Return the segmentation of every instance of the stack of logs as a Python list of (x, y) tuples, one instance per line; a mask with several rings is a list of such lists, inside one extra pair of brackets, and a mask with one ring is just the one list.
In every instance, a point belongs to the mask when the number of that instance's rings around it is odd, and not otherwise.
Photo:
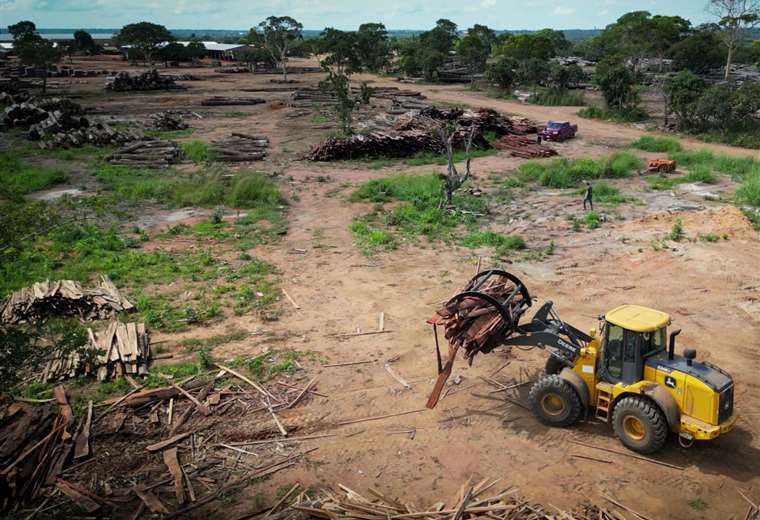
[(204, 106), (228, 106), (251, 105), (264, 104), (266, 100), (259, 98), (246, 98), (236, 97), (214, 96), (213, 97), (202, 100), (201, 105)]
[(509, 152), (511, 156), (527, 159), (549, 157), (557, 155), (558, 152), (553, 148), (542, 144), (538, 144), (535, 138), (522, 135), (509, 134), (504, 136), (494, 143), (494, 147), (500, 150), (504, 150)]
[(524, 117), (516, 116), (511, 116), (509, 117), (512, 127), (512, 133), (519, 135), (534, 134), (538, 132), (538, 123), (530, 119)]
[(305, 89), (299, 89), (293, 92), (289, 102), (289, 106), (297, 108), (309, 108), (315, 105), (333, 105), (338, 102), (334, 93), (318, 88), (307, 88)]
[(48, 281), (36, 283), (32, 286), (16, 291), (0, 304), (0, 323), (13, 324), (33, 322), (49, 316), (76, 316), (82, 319), (107, 319), (119, 312), (132, 310), (135, 306), (122, 296), (108, 277), (101, 276), (100, 286), (92, 288), (83, 288), (77, 281), (63, 280), (52, 282)]
[(263, 160), (266, 157), (269, 140), (266, 136), (251, 135), (233, 132), (230, 137), (219, 140), (213, 141), (209, 150), (209, 153), (213, 160), (223, 162), (242, 162)]
[(89, 376), (95, 374), (100, 381), (125, 374), (145, 376), (149, 374), (150, 354), (150, 343), (148, 334), (144, 323), (124, 323), (112, 320), (104, 331), (95, 333), (88, 328), (88, 342), (84, 349), (71, 352), (59, 352), (46, 363), (40, 378), (42, 382), (58, 381), (83, 375)]
[[(0, 117), (0, 126), (8, 128), (18, 128), (27, 129), (31, 126), (47, 119), (51, 113), (56, 112), (67, 117), (73, 118), (83, 113), (82, 107), (65, 98), (48, 98), (38, 100), (30, 99), (23, 102), (10, 102)], [(8, 98), (8, 101), (14, 101), (14, 98)]]
[[(501, 479), (485, 479), (474, 485), (464, 484), (457, 497), (450, 504), (440, 501), (433, 506), (418, 511), (406, 503), (402, 503), (397, 499), (386, 496), (372, 487), (366, 497), (342, 484), (338, 485), (340, 492), (331, 492), (324, 490), (317, 495), (305, 493), (298, 495), (290, 506), (290, 510), (310, 518), (360, 518), (366, 520), (384, 520), (391, 518), (402, 520), (411, 520), (421, 518), (449, 518), (457, 520), (488, 518), (498, 520), (554, 520), (562, 518), (581, 520), (625, 520), (623, 516), (594, 504), (586, 503), (570, 513), (549, 511), (540, 505), (531, 503), (515, 494), (517, 489), (510, 486), (500, 489), (495, 487)], [(300, 518), (294, 515), (281, 518)]]
[(167, 131), (172, 131), (185, 129), (189, 127), (185, 122), (181, 112), (173, 111), (164, 111), (161, 112), (150, 114), (149, 118), (150, 122), (150, 127), (156, 130)]
[(171, 164), (176, 163), (179, 159), (181, 154), (180, 149), (176, 142), (162, 139), (144, 139), (120, 148), (107, 158), (107, 162), (116, 165), (161, 168), (166, 168)]
[(139, 91), (160, 90), (181, 89), (186, 88), (175, 83), (174, 77), (161, 75), (156, 69), (152, 69), (143, 73), (132, 75), (125, 71), (107, 78), (105, 87), (107, 90), (120, 91)]

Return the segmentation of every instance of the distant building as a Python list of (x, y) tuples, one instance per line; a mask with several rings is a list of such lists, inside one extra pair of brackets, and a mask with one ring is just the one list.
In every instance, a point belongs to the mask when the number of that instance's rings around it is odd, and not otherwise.
[[(222, 61), (236, 61), (238, 53), (250, 48), (248, 44), (227, 44), (210, 41), (200, 41), (199, 43), (203, 44), (205, 49), (205, 58)], [(131, 45), (124, 45), (119, 48), (126, 55), (132, 47)], [(189, 45), (192, 41), (176, 41), (175, 43), (185, 46)], [(164, 42), (160, 47), (166, 46), (169, 42)]]

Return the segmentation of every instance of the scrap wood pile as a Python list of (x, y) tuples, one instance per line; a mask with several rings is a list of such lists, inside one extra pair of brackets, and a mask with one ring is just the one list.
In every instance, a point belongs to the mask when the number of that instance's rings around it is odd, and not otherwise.
[(122, 295), (108, 277), (101, 276), (100, 286), (86, 289), (77, 282), (69, 280), (49, 281), (36, 283), (32, 286), (16, 291), (0, 304), (0, 322), (7, 324), (29, 323), (52, 315), (61, 316), (76, 316), (86, 320), (94, 320), (111, 318), (118, 312), (133, 310), (134, 306)]
[(103, 123), (93, 123), (83, 115), (81, 106), (65, 98), (47, 98), (10, 104), (5, 109), (0, 120), (0, 126), (26, 129), (26, 137), (31, 140), (38, 141), (41, 148), (74, 147), (86, 144), (101, 145), (117, 145), (137, 139), (137, 134), (123, 131), (118, 131)]
[(214, 96), (202, 100), (201, 105), (204, 106), (241, 106), (264, 104), (266, 100), (262, 98), (247, 98), (237, 97)]
[(184, 121), (183, 112), (168, 110), (155, 113), (149, 115), (149, 127), (156, 130), (170, 131), (186, 129), (189, 125)]
[(360, 518), (366, 520), (384, 520), (391, 518), (402, 520), (409, 520), (421, 518), (432, 519), (436, 518), (457, 520), (487, 518), (499, 520), (559, 520), (563, 519), (590, 520), (622, 520), (626, 518), (616, 511), (608, 510), (592, 504), (586, 504), (571, 512), (564, 512), (556, 508), (547, 508), (541, 505), (531, 503), (517, 495), (517, 489), (510, 487), (497, 492), (495, 487), (500, 480), (485, 479), (473, 486), (464, 485), (455, 499), (448, 503), (439, 501), (429, 507), (416, 508), (398, 499), (389, 497), (377, 490), (370, 488), (366, 497), (339, 483), (340, 493), (322, 489), (316, 496), (300, 493), (289, 506), (290, 512), (297, 513), (289, 518)]
[(512, 133), (520, 135), (533, 134), (538, 132), (538, 124), (537, 122), (527, 118), (519, 116), (510, 116), (509, 119), (511, 123), (512, 127)]
[(209, 149), (209, 154), (215, 161), (228, 162), (242, 162), (262, 160), (266, 157), (269, 144), (269, 139), (265, 136), (250, 135), (246, 134), (233, 132), (230, 137), (213, 141)]
[[(449, 344), (448, 358), (443, 366), (439, 357), (439, 375), (427, 404), (428, 408), (432, 408), (436, 405), (443, 387), (451, 372), (455, 358), (460, 348), (465, 350), (464, 356), (471, 365), (474, 358), (479, 352), (489, 352), (514, 332), (521, 316), (531, 304), (527, 290), (517, 278), (505, 275), (498, 271), (487, 271), (477, 275), (458, 295), (452, 298), (427, 321), (435, 329), (439, 326), (444, 327), (444, 336)], [(511, 323), (506, 321), (500, 311), (486, 300), (464, 293), (479, 292), (497, 301), (509, 315)]]
[(538, 144), (534, 138), (523, 135), (507, 134), (494, 143), (494, 147), (500, 150), (508, 151), (511, 156), (527, 159), (549, 157), (554, 156), (558, 153), (555, 149), (543, 144)]
[(168, 140), (144, 138), (143, 140), (137, 141), (118, 149), (105, 159), (110, 163), (116, 165), (139, 166), (143, 167), (166, 168), (171, 164), (177, 163), (181, 155), (180, 149), (176, 142)]
[(96, 503), (98, 510), (101, 505), (91, 493), (58, 477), (70, 461), (77, 461), (90, 455), (90, 432), (92, 421), (92, 406), (88, 407), (85, 417), (81, 418), (77, 427), (75, 417), (62, 385), (54, 388), (54, 395), (58, 408), (57, 414), (51, 405), (35, 406), (25, 403), (9, 402), (0, 413), (0, 512), (7, 513), (17, 512), (25, 505), (33, 502), (54, 486), (67, 496), (79, 496), (83, 502)]
[(41, 374), (41, 381), (48, 382), (70, 378), (82, 375), (97, 375), (97, 379), (101, 381), (126, 374), (147, 375), (149, 370), (150, 356), (150, 340), (144, 323), (124, 323), (112, 320), (104, 331), (95, 333), (88, 328), (88, 341), (84, 349), (72, 352), (60, 352), (47, 362)]
[(439, 109), (435, 107), (428, 107), (415, 114), (410, 113), (398, 118), (392, 130), (371, 132), (365, 135), (356, 135), (343, 138), (332, 137), (312, 148), (308, 158), (313, 161), (325, 161), (362, 158), (367, 157), (407, 157), (425, 151), (442, 154), (444, 147), (436, 130), (442, 124), (451, 124), (457, 127), (453, 142), (455, 146), (463, 146), (472, 128), (476, 128), (472, 141), (473, 147), (487, 149), (491, 147), (486, 138), (486, 133), (492, 133), (498, 136), (506, 135), (511, 129), (510, 121), (493, 110), (484, 108), (474, 109)]
[(131, 74), (125, 71), (119, 73), (113, 76), (107, 78), (105, 87), (107, 90), (120, 91), (138, 91), (161, 90), (182, 89), (187, 88), (176, 83), (174, 77), (162, 75), (156, 69), (152, 69), (145, 72), (137, 74)]

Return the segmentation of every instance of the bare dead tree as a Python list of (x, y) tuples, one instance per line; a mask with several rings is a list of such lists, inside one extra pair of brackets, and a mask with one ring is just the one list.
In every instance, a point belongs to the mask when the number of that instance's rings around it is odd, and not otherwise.
[(718, 23), (722, 29), (721, 35), (723, 42), (727, 48), (727, 58), (724, 79), (728, 80), (730, 76), (730, 70), (737, 47), (745, 30), (754, 27), (760, 23), (760, 0), (710, 0), (707, 9), (719, 19)]
[(436, 130), (444, 146), (448, 164), (447, 170), (442, 189), (442, 195), (439, 208), (444, 208), (451, 207), (454, 193), (472, 176), (471, 171), (471, 149), (476, 127), (471, 127), (466, 136), (464, 144), (465, 148), (465, 169), (464, 173), (460, 174), (456, 167), (454, 155), (454, 140), (460, 129), (451, 125), (444, 124), (437, 127)]

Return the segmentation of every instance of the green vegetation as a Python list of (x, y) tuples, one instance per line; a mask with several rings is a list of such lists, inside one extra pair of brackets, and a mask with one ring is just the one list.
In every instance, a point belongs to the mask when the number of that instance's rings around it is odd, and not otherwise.
[[(636, 202), (639, 200), (635, 197), (621, 194), (618, 188), (604, 181), (597, 181), (592, 184), (593, 192), (593, 198), (595, 203), (599, 203), (613, 205)], [(585, 194), (585, 186), (573, 192), (577, 195), (581, 196)]]
[(227, 111), (222, 113), (221, 112), (220, 116), (226, 118), (244, 118), (250, 116), (251, 114), (245, 112), (239, 111)]
[(298, 368), (298, 361), (303, 355), (303, 353), (295, 350), (287, 350), (285, 351), (276, 351), (264, 353), (253, 357), (241, 356), (237, 356), (229, 363), (233, 367), (241, 367), (245, 368), (258, 379), (266, 381), (282, 373), (293, 374)]
[(664, 153), (681, 152), (683, 148), (678, 138), (668, 137), (660, 137), (648, 135), (644, 135), (629, 145), (630, 147), (646, 151)]
[(178, 345), (188, 351), (194, 352), (207, 349), (210, 350), (220, 345), (245, 339), (250, 336), (249, 332), (242, 330), (234, 330), (224, 334), (216, 335), (206, 338), (198, 338), (186, 339), (179, 342)]
[(585, 102), (583, 94), (575, 91), (551, 89), (546, 89), (532, 95), (528, 98), (528, 102), (532, 104), (548, 106), (584, 106)]
[[(416, 166), (431, 165), (448, 165), (448, 158), (444, 155), (434, 154), (430, 152), (423, 152), (403, 161), (405, 165), (412, 167)], [(471, 158), (475, 159), (475, 158), (491, 156), (496, 154), (499, 152), (494, 149), (472, 149), (470, 153)], [(454, 151), (453, 157), (456, 162), (462, 162), (467, 159), (464, 150)]]
[(182, 142), (180, 145), (183, 155), (188, 159), (199, 164), (209, 160), (209, 146), (207, 142), (198, 139)]
[(504, 235), (488, 230), (484, 231), (474, 231), (462, 237), (461, 243), (465, 246), (471, 248), (477, 248), (485, 246), (494, 247), (496, 256), (503, 257), (516, 250), (525, 249), (526, 245), (522, 237), (515, 235)]
[[(561, 158), (548, 161), (530, 161), (522, 164), (516, 171), (514, 177), (518, 182), (528, 180), (537, 182), (543, 186), (555, 188), (572, 188), (578, 185), (582, 180), (592, 180), (606, 178), (624, 178), (637, 171), (641, 164), (641, 159), (637, 156), (628, 152), (620, 152), (604, 158), (596, 159), (587, 157), (574, 159)], [(515, 183), (514, 179), (507, 182)]]
[(260, 208), (286, 204), (275, 184), (264, 174), (257, 172), (239, 172), (230, 186), (222, 181), (221, 171), (211, 170), (198, 173), (171, 172), (104, 164), (97, 165), (95, 177), (106, 190), (119, 196), (121, 200), (138, 201), (152, 200), (174, 207), (213, 207), (225, 204), (242, 208)]
[[(351, 201), (356, 202), (366, 201), (379, 203), (372, 212), (355, 220), (350, 227), (359, 247), (368, 255), (379, 249), (391, 249), (397, 247), (402, 239), (415, 240), (420, 236), (426, 237), (430, 240), (455, 241), (460, 235), (458, 228), (462, 226), (474, 226), (476, 222), (475, 214), (482, 214), (485, 210), (485, 201), (480, 198), (461, 194), (454, 194), (454, 203), (457, 210), (450, 210), (439, 207), (442, 194), (442, 180), (438, 174), (418, 175), (420, 176), (400, 175), (372, 180), (362, 185), (351, 196)], [(382, 204), (390, 202), (397, 203), (387, 211)]]
[(176, 139), (190, 136), (194, 134), (196, 129), (191, 127), (189, 128), (174, 130), (146, 130), (145, 133), (146, 136), (164, 139)]
[(683, 227), (683, 223), (681, 219), (677, 219), (673, 225), (670, 232), (668, 236), (669, 239), (677, 242), (683, 240), (685, 237), (685, 233)]
[(29, 164), (10, 152), (0, 152), (0, 195), (9, 198), (17, 198), (30, 193), (41, 190), (65, 181), (67, 176), (64, 171), (58, 168), (51, 168)]
[(572, 217), (573, 229), (575, 232), (580, 231), (583, 226), (590, 230), (598, 228), (601, 224), (603, 220), (601, 215), (597, 212), (592, 210), (586, 213), (581, 217)]
[(578, 116), (589, 119), (595, 119), (623, 123), (640, 122), (645, 120), (650, 116), (641, 108), (630, 109), (625, 111), (614, 111), (595, 105), (582, 108), (577, 114)]
[(700, 498), (696, 498), (696, 499), (689, 501), (689, 506), (695, 510), (700, 511), (704, 511), (707, 507), (707, 503), (705, 502)]

